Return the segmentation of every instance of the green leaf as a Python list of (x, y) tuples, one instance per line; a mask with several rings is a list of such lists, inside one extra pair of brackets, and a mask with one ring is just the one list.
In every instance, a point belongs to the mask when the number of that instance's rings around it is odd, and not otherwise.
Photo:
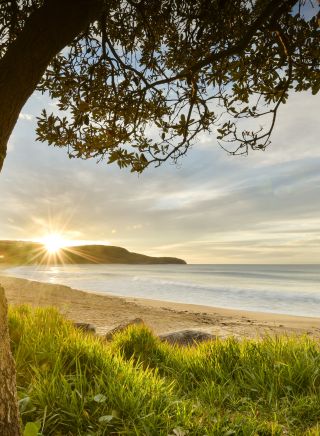
[(112, 415), (103, 415), (105, 416), (101, 416), (98, 420), (100, 423), (104, 423), (109, 422), (114, 418)]
[(38, 436), (38, 432), (40, 428), (41, 424), (38, 422), (28, 422), (25, 427), (24, 429), (23, 436)]
[(101, 394), (96, 394), (98, 395), (94, 396), (93, 400), (98, 403), (102, 403), (106, 401), (107, 399), (107, 397), (105, 395)]
[(82, 100), (81, 102), (80, 100), (78, 107), (79, 111), (83, 112), (87, 112), (90, 109), (88, 103)]
[(224, 436), (231, 436), (236, 434), (236, 431), (231, 429), (229, 430), (227, 430), (224, 434)]
[(186, 436), (188, 433), (187, 429), (186, 431), (178, 427), (178, 428), (173, 429), (173, 434), (171, 434), (167, 436)]
[(18, 401), (19, 407), (20, 414), (21, 413), (23, 413), (27, 408), (30, 403), (30, 398), (31, 397), (27, 396), (23, 398)]

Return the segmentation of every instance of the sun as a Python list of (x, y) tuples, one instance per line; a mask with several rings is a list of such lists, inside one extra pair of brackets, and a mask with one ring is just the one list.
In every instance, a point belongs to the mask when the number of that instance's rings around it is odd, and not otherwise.
[(43, 245), (44, 243), (45, 248), (49, 254), (55, 254), (59, 252), (61, 248), (65, 247), (65, 242), (63, 238), (60, 234), (49, 234), (42, 239)]

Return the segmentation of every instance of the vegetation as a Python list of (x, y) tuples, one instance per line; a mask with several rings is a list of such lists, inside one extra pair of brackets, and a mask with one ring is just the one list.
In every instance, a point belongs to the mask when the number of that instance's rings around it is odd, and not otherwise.
[[(199, 134), (213, 130), (224, 145), (235, 144), (230, 153), (247, 153), (249, 149), (264, 149), (269, 143), (279, 107), (286, 102), (291, 92), (309, 91), (314, 95), (320, 90), (319, 67), (320, 33), (316, 11), (306, 18), (304, 14), (306, 0), (182, 0), (140, 0), (10, 0), (0, 2), (0, 172), (6, 157), (8, 141), (22, 108), (35, 90), (45, 93), (57, 102), (57, 111), (49, 114), (45, 109), (38, 119), (37, 138), (52, 145), (67, 148), (69, 157), (106, 159), (108, 163), (116, 162), (120, 167), (129, 167), (132, 171), (141, 172), (150, 164), (159, 165), (170, 158), (175, 161), (187, 152)], [(11, 424), (12, 413), (4, 414), (0, 407), (0, 429), (4, 436), (17, 435), (4, 429)], [(0, 371), (0, 397), (4, 398), (6, 391), (14, 391), (14, 378), (4, 380)], [(5, 297), (0, 292), (0, 325), (6, 326)]]
[(190, 435), (245, 436), (298, 435), (319, 436), (320, 396), (320, 345), (309, 338), (269, 338), (259, 341), (246, 340), (239, 342), (233, 339), (213, 341), (188, 348), (181, 348), (161, 343), (146, 326), (134, 326), (116, 335), (111, 343), (106, 343), (102, 340), (77, 330), (53, 309), (31, 309), (26, 306), (10, 310), (9, 322), (13, 353), (16, 361), (19, 404), (26, 435), (38, 434), (49, 435), (170, 435), (177, 436)]
[(232, 142), (231, 153), (245, 153), (250, 149), (264, 149), (269, 143), (279, 106), (287, 101), (290, 91), (310, 91), (315, 95), (319, 90), (319, 29), (316, 0), (185, 0), (181, 1), (163, 0), (138, 1), (128, 0), (26, 0), (0, 2), (0, 132), (0, 170), (6, 154), (6, 144), (22, 106), (35, 89), (45, 93), (58, 102), (58, 111), (49, 114), (45, 109), (38, 118), (37, 139), (59, 147), (66, 147), (70, 157), (106, 159), (108, 163), (117, 162), (120, 167), (129, 167), (134, 171), (141, 172), (152, 163), (156, 165), (171, 158), (175, 161), (186, 152), (200, 133), (214, 129), (219, 141)]
[(184, 260), (172, 257), (153, 257), (131, 252), (121, 247), (98, 245), (87, 245), (72, 247), (67, 247), (59, 249), (57, 253), (48, 253), (43, 244), (31, 242), (19, 241), (0, 241), (0, 262), (7, 265), (46, 264), (89, 264), (93, 263), (98, 264), (112, 264), (116, 263), (125, 264), (186, 264)]

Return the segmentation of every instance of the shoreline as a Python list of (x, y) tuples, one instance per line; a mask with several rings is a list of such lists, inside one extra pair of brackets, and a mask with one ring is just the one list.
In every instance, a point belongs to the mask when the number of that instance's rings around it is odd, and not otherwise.
[(27, 280), (4, 275), (0, 277), (0, 284), (4, 287), (9, 304), (13, 305), (26, 304), (39, 307), (54, 306), (69, 319), (76, 322), (85, 322), (95, 325), (98, 334), (102, 335), (118, 325), (136, 318), (141, 318), (156, 334), (160, 334), (187, 329), (204, 331), (222, 338), (233, 336), (239, 338), (255, 338), (267, 335), (300, 335), (306, 334), (312, 337), (320, 339), (320, 318), (257, 312), (191, 304), (131, 297), (123, 297), (73, 289), (67, 286)]

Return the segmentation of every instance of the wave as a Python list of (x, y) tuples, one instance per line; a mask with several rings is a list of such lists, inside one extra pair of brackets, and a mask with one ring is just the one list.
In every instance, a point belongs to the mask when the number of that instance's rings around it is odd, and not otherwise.
[[(289, 277), (288, 270), (295, 267), (265, 267), (250, 266), (204, 266), (188, 265), (178, 268), (173, 265), (160, 266), (118, 265), (68, 265), (53, 267), (26, 267), (12, 268), (7, 272), (13, 276), (46, 282), (68, 285), (75, 288), (89, 291), (107, 293), (122, 296), (138, 297), (237, 309), (308, 316), (320, 316), (320, 306), (319, 271), (318, 267), (310, 268), (299, 267), (299, 281), (296, 275), (290, 272), (290, 279), (283, 279), (284, 275)], [(282, 280), (278, 279), (278, 275), (282, 275)], [(318, 276), (318, 280), (313, 279)], [(268, 268), (270, 273), (266, 272)]]

